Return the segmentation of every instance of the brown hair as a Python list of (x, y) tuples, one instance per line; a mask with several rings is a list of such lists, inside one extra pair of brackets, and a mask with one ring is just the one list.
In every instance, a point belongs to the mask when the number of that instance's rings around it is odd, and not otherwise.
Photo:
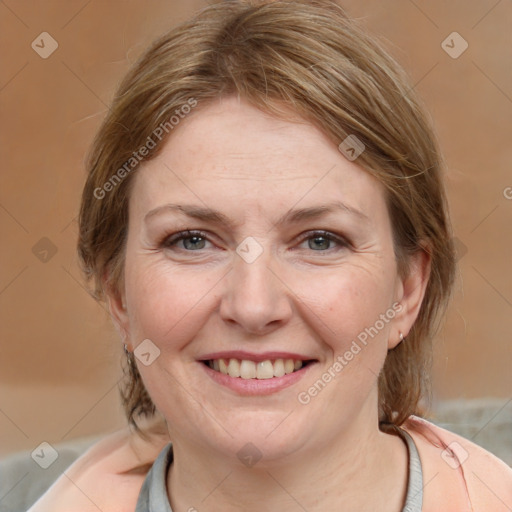
[[(379, 418), (382, 424), (400, 425), (410, 414), (419, 414), (418, 403), (428, 386), (432, 339), (449, 299), (455, 274), (455, 260), (445, 194), (441, 177), (442, 162), (433, 132), (404, 72), (382, 47), (346, 16), (342, 8), (332, 1), (233, 1), (214, 4), (158, 39), (135, 64), (121, 83), (106, 117), (94, 141), (87, 163), (88, 176), (83, 193), (80, 216), (79, 254), (86, 276), (95, 280), (95, 297), (102, 299), (106, 288), (116, 291), (122, 283), (125, 245), (128, 223), (128, 202), (133, 173), (140, 163), (139, 149), (146, 146), (144, 161), (154, 158), (173, 129), (171, 118), (185, 112), (185, 105), (201, 105), (221, 96), (237, 94), (263, 111), (279, 116), (290, 116), (279, 107), (285, 105), (322, 130), (338, 146), (348, 135), (355, 135), (366, 147), (356, 162), (385, 186), (399, 272), (402, 277), (408, 273), (408, 256), (423, 249), (426, 241), (431, 257), (431, 273), (419, 315), (406, 340), (389, 352), (379, 379)], [(145, 388), (133, 359), (130, 355), (126, 380), (122, 395), (126, 413), (133, 426), (140, 415), (153, 416), (155, 408)], [(167, 127), (159, 142), (150, 146), (148, 140)]]

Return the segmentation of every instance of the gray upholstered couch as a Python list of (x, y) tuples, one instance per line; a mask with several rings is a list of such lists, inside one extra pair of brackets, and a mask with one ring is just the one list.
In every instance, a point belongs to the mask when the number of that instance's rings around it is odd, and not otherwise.
[(97, 437), (85, 439), (79, 439), (55, 445), (58, 455), (57, 459), (46, 469), (39, 466), (33, 459), (30, 451), (14, 454), (0, 461), (0, 512), (25, 512), (39, 498), (73, 461), (79, 457), (90, 446), (97, 441)]

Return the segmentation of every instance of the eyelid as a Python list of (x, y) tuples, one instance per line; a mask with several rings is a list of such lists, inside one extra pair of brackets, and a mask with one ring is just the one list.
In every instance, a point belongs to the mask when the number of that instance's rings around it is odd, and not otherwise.
[(313, 237), (318, 237), (322, 236), (334, 240), (338, 241), (342, 243), (350, 244), (349, 240), (344, 236), (338, 234), (331, 231), (324, 230), (320, 230), (311, 230), (304, 233), (300, 236), (300, 240), (302, 240)]

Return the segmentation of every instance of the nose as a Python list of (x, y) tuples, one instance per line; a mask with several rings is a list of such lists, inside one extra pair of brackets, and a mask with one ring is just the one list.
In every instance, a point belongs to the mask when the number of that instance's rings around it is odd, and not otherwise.
[(289, 321), (292, 315), (292, 308), (289, 289), (279, 277), (279, 273), (265, 252), (250, 264), (236, 254), (232, 270), (226, 276), (224, 292), (222, 296), (220, 308), (220, 316), (226, 322), (237, 325), (245, 331), (254, 334), (267, 334), (284, 325)]

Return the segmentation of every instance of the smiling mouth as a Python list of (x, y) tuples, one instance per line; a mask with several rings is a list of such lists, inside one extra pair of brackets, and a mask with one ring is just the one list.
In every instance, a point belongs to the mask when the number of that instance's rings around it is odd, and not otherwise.
[(216, 359), (201, 361), (206, 365), (213, 370), (223, 374), (235, 378), (248, 379), (269, 379), (286, 375), (296, 372), (314, 361), (308, 360), (280, 359), (259, 361), (243, 360), (233, 358), (227, 359)]

